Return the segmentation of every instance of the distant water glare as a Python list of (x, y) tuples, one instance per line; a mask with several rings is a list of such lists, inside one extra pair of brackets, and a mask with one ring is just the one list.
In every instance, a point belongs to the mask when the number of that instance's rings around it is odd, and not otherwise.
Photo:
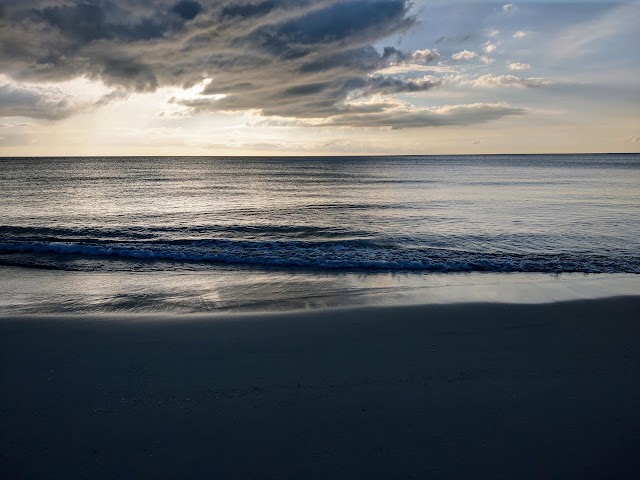
[(57, 158), (5, 158), (0, 160), (0, 266), (63, 271), (96, 272), (244, 272), (310, 272), (370, 274), (490, 272), (583, 273), (640, 273), (640, 155), (540, 155), (520, 156), (199, 158), (187, 157)]

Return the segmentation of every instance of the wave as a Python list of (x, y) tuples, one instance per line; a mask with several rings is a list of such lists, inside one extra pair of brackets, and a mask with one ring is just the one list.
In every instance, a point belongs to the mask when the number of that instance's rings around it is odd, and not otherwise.
[[(10, 241), (0, 241), (0, 250), (6, 253), (58, 254), (62, 263), (70, 256), (99, 257), (116, 257), (120, 259), (143, 260), (159, 260), (179, 262), (197, 262), (232, 265), (250, 265), (286, 268), (291, 267), (330, 270), (363, 270), (441, 272), (530, 272), (553, 273), (573, 272), (592, 273), (640, 273), (640, 257), (627, 255), (602, 255), (571, 253), (519, 254), (500, 252), (482, 252), (464, 251), (439, 248), (413, 248), (369, 240), (311, 241), (286, 240), (280, 241), (223, 240), (179, 240), (175, 241), (126, 242)], [(4, 259), (0, 263), (10, 263), (10, 259)]]
[(97, 227), (57, 227), (53, 226), (43, 227), (0, 226), (0, 243), (4, 240), (10, 240), (14, 242), (83, 242), (100, 243), (106, 241), (116, 242), (161, 239), (187, 235), (195, 240), (201, 237), (208, 240), (213, 236), (218, 236), (224, 238), (232, 238), (237, 236), (266, 237), (283, 236), (295, 238), (326, 238), (365, 237), (373, 234), (368, 231), (354, 229), (350, 227), (300, 225), (260, 224), (231, 224), (220, 223), (199, 226), (185, 225), (158, 225), (141, 228), (137, 226)]

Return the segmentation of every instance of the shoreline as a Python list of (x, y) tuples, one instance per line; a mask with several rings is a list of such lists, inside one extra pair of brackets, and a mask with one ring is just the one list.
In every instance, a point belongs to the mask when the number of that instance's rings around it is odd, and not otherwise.
[(129, 311), (113, 312), (77, 313), (69, 312), (34, 314), (30, 313), (4, 314), (0, 315), (0, 323), (54, 321), (62, 321), (66, 324), (112, 322), (136, 322), (188, 324), (193, 323), (268, 320), (306, 317), (320, 322), (321, 317), (361, 315), (395, 315), (414, 314), (422, 310), (440, 310), (439, 315), (450, 309), (497, 308), (501, 307), (536, 308), (551, 306), (566, 306), (604, 303), (613, 305), (630, 302), (640, 301), (640, 294), (615, 294), (598, 297), (586, 297), (528, 302), (496, 301), (492, 299), (480, 300), (463, 300), (446, 302), (412, 303), (392, 303), (343, 305), (300, 308), (285, 310), (264, 310), (224, 309), (205, 312), (133, 312)]
[(640, 438), (640, 319), (640, 296), (526, 305), (497, 303), (347, 308), (259, 314), (30, 316), (0, 319), (1, 386), (0, 475), (6, 478), (138, 478), (142, 477), (291, 478), (635, 478), (640, 471), (635, 456)]
[(493, 273), (489, 272), (430, 274), (408, 273), (343, 273), (276, 270), (221, 270), (184, 272), (164, 271), (135, 272), (119, 271), (76, 271), (38, 270), (16, 267), (3, 267), (0, 278), (0, 316), (25, 315), (70, 315), (119, 314), (127, 312), (134, 314), (185, 314), (281, 312), (330, 308), (470, 303), (498, 303), (531, 304), (632, 295), (640, 293), (640, 274), (595, 274)]

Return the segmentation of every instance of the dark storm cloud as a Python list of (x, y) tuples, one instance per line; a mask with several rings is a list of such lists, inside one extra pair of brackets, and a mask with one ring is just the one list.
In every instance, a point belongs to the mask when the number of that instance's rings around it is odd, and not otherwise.
[(46, 7), (41, 10), (32, 9), (33, 20), (44, 25), (49, 25), (65, 34), (69, 39), (84, 42), (89, 42), (102, 39), (130, 41), (145, 40), (161, 37), (164, 33), (164, 25), (155, 21), (151, 18), (141, 18), (129, 23), (117, 21), (118, 17), (124, 17), (127, 12), (114, 4), (102, 3), (77, 2), (69, 5), (58, 5)]
[[(187, 101), (173, 100), (195, 111), (236, 110), (257, 110), (265, 114), (285, 117), (326, 118), (347, 114), (366, 115), (352, 105), (353, 99), (370, 95), (421, 92), (437, 86), (437, 81), (421, 79), (402, 79), (374, 76), (376, 70), (411, 59), (411, 55), (391, 47), (379, 49), (372, 46), (415, 25), (410, 2), (403, 0), (254, 0), (232, 1), (210, 0), (23, 0), (19, 2), (0, 0), (2, 6), (0, 61), (3, 72), (17, 80), (40, 82), (65, 80), (82, 76), (101, 80), (108, 85), (131, 91), (151, 91), (164, 86), (190, 87), (211, 78), (201, 98)], [(423, 57), (424, 63), (435, 61), (437, 57)], [(356, 124), (365, 123), (358, 116)]]
[(130, 58), (119, 57), (107, 58), (104, 59), (103, 66), (100, 76), (107, 85), (123, 85), (134, 89), (137, 91), (153, 91), (158, 88), (159, 83), (152, 68), (148, 65), (144, 63)]

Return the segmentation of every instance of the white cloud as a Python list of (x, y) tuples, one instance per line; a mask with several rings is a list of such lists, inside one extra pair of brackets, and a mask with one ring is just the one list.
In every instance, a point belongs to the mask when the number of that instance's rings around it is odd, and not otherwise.
[(430, 63), (435, 61), (441, 59), (441, 54), (436, 50), (425, 49), (421, 50), (417, 50), (411, 54), (411, 58), (414, 62), (423, 63)]
[(460, 86), (468, 86), (480, 88), (534, 88), (548, 86), (552, 83), (542, 78), (533, 77), (525, 78), (512, 75), (498, 75), (486, 74), (470, 79), (454, 79)]
[(488, 36), (493, 38), (494, 37), (498, 36), (500, 33), (500, 31), (495, 29), (490, 29), (488, 33)]
[(496, 45), (490, 41), (488, 41), (483, 44), (483, 48), (485, 52), (486, 53), (490, 53), (496, 50), (497, 49), (497, 45)]
[(513, 34), (513, 38), (516, 39), (521, 39), (527, 36), (528, 34), (527, 32), (523, 31), (517, 31)]
[(0, 124), (0, 128), (16, 128), (32, 126), (34, 124), (26, 123), (18, 123), (6, 124), (2, 123), (4, 124)]
[(529, 70), (531, 69), (531, 65), (526, 63), (513, 62), (509, 62), (509, 70), (516, 71), (522, 71)]
[(502, 9), (506, 12), (510, 11), (514, 9), (514, 4), (510, 3), (508, 4), (503, 5)]
[(455, 61), (466, 61), (475, 59), (479, 59), (479, 60), (487, 65), (492, 63), (496, 60), (486, 55), (480, 55), (475, 52), (467, 50), (462, 50), (452, 55), (451, 59)]
[(423, 73), (452, 73), (457, 71), (455, 68), (447, 65), (424, 65), (420, 63), (400, 63), (402, 64), (395, 65), (377, 70), (375, 73), (379, 75), (398, 75), (404, 73), (414, 73), (418, 72)]
[(454, 61), (470, 60), (478, 57), (478, 54), (474, 52), (467, 50), (463, 50), (461, 51), (453, 54), (451, 57)]
[(449, 73), (457, 71), (455, 67), (444, 65), (427, 65), (416, 63), (402, 63), (404, 64), (393, 65), (376, 71), (377, 74), (384, 75), (394, 75), (413, 72)]

